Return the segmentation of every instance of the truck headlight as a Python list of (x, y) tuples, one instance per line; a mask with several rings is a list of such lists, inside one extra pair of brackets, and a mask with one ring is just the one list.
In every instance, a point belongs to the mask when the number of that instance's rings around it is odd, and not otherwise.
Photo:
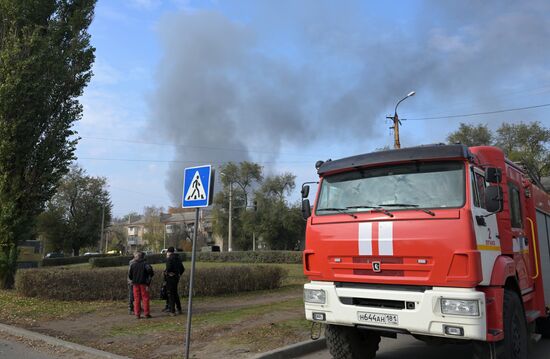
[(479, 304), (478, 300), (465, 300), (453, 299), (441, 298), (441, 310), (443, 314), (459, 315), (472, 316), (479, 316)]
[(310, 289), (304, 289), (304, 302), (320, 304), (325, 304), (326, 302), (326, 294), (324, 290)]

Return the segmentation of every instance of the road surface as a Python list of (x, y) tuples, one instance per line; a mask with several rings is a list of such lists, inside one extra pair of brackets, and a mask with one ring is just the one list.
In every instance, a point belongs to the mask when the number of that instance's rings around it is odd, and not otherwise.
[[(398, 339), (381, 338), (380, 348), (375, 359), (443, 359), (468, 359), (471, 355), (471, 345), (448, 344), (439, 346), (431, 346), (419, 341), (408, 335), (398, 335)], [(528, 359), (546, 359), (550, 358), (550, 339), (542, 339), (538, 343), (534, 344)], [(304, 359), (327, 359), (331, 358), (328, 350), (324, 350), (300, 357)]]

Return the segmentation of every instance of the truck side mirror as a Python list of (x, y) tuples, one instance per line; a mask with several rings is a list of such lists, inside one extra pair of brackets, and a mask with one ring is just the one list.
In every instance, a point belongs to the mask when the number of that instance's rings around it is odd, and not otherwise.
[(486, 168), (485, 173), (485, 178), (487, 182), (492, 183), (500, 183), (502, 178), (502, 173), (500, 168), (488, 167), (490, 168)]
[(311, 208), (310, 204), (309, 199), (306, 199), (302, 200), (302, 207), (301, 209), (304, 220), (307, 220), (311, 215)]
[(503, 209), (503, 195), (502, 188), (497, 185), (493, 185), (495, 186), (490, 186), (486, 188), (485, 195), (485, 207), (488, 212), (495, 213), (501, 212)]
[(308, 185), (303, 185), (301, 190), (301, 194), (302, 198), (306, 199), (309, 195), (310, 186)]

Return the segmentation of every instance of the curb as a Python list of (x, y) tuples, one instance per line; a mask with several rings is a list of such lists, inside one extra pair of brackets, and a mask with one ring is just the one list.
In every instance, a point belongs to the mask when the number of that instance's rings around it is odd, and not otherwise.
[(310, 340), (298, 343), (257, 355), (252, 359), (278, 359), (295, 358), (307, 354), (322, 350), (326, 348), (326, 338), (321, 338), (316, 340)]
[(122, 356), (85, 346), (79, 344), (73, 343), (49, 336), (16, 327), (7, 325), (0, 323), (0, 330), (9, 334), (22, 337), (33, 340), (38, 340), (54, 346), (59, 346), (96, 356), (100, 358), (117, 359), (130, 359), (130, 358)]

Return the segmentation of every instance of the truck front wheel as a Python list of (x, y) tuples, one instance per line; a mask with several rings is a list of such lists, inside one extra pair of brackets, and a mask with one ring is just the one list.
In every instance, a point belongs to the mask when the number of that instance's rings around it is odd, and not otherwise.
[(380, 335), (370, 331), (362, 330), (352, 327), (333, 325), (326, 325), (325, 335), (328, 348), (334, 359), (371, 359), (375, 358), (379, 345), (380, 339)]
[(520, 298), (514, 291), (505, 289), (504, 294), (503, 313), (504, 335), (504, 339), (496, 343), (478, 342), (474, 344), (475, 359), (528, 359), (528, 334), (525, 316), (523, 310)]

